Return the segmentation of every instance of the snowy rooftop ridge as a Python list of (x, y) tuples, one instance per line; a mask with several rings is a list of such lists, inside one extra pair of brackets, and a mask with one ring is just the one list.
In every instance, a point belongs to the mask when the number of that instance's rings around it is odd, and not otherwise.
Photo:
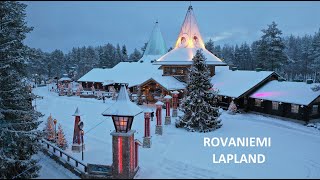
[(213, 88), (219, 90), (218, 94), (222, 96), (226, 96), (236, 98), (240, 97), (242, 95), (251, 89), (259, 83), (263, 81), (273, 74), (276, 75), (273, 71), (261, 71), (259, 72), (255, 71), (239, 70), (233, 71), (226, 68), (219, 68), (219, 72), (216, 73), (211, 79), (211, 83), (213, 84)]
[(119, 92), (116, 102), (113, 104), (106, 110), (101, 114), (104, 116), (135, 116), (139, 114), (144, 111), (139, 107), (135, 103), (131, 102), (129, 97), (125, 86), (123, 85), (122, 85)]
[(250, 97), (260, 99), (280, 102), (297, 104), (302, 105), (308, 105), (320, 96), (320, 91), (314, 91), (310, 88), (312, 87), (319, 84), (311, 83), (313, 84), (308, 84), (305, 82), (293, 82), (283, 81), (281, 82), (276, 80), (272, 80), (274, 81), (269, 82), (265, 85), (253, 93)]

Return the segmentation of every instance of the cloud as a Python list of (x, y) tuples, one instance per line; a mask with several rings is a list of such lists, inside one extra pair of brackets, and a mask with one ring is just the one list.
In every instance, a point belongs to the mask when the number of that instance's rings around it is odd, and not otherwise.
[(211, 39), (215, 42), (230, 38), (231, 36), (232, 38), (233, 33), (229, 32), (223, 32), (215, 36), (212, 37), (208, 36), (210, 37), (206, 37), (206, 41), (209, 41), (207, 40)]

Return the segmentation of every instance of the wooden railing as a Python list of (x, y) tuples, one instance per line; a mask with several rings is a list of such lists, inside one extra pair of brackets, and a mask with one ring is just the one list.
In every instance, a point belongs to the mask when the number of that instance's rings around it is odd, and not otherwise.
[[(87, 171), (87, 165), (81, 161), (73, 157), (67, 153), (65, 151), (54, 145), (50, 142), (44, 139), (41, 139), (40, 142), (44, 144), (45, 146), (46, 144), (47, 151), (50, 151), (50, 146), (53, 150), (53, 154), (58, 157), (60, 156), (60, 158), (61, 160), (64, 154), (67, 158), (67, 162), (70, 166), (74, 167), (78, 167), (76, 168), (83, 173), (86, 173)], [(84, 170), (82, 171), (82, 170), (78, 168), (79, 164), (82, 165)], [(75, 166), (70, 163), (70, 159), (74, 161), (75, 162)], [(59, 156), (56, 153), (57, 150), (59, 152)]]

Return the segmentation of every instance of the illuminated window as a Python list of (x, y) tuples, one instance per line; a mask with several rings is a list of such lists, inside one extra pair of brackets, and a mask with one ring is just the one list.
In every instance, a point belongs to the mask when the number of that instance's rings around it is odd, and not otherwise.
[(261, 107), (261, 100), (259, 99), (255, 99), (255, 106), (260, 107)]
[(298, 113), (299, 111), (299, 105), (291, 104), (291, 112), (294, 113)]
[(312, 114), (317, 114), (318, 112), (318, 105), (313, 105), (312, 108)]
[(278, 110), (279, 104), (278, 102), (272, 102), (272, 109), (274, 110)]

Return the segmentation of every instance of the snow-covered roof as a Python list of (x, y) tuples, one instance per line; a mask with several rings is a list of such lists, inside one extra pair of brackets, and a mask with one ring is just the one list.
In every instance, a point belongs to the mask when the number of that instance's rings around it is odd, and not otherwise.
[(126, 89), (124, 85), (122, 85), (119, 92), (116, 102), (113, 104), (106, 110), (101, 114), (104, 116), (135, 116), (143, 112), (143, 109), (142, 109), (130, 100)]
[(67, 77), (63, 77), (58, 80), (59, 81), (72, 81), (71, 78)]
[(167, 76), (162, 76), (162, 71), (158, 65), (153, 65), (152, 63), (148, 63), (132, 62), (133, 63), (125, 62), (121, 62), (111, 69), (103, 69), (97, 68), (93, 69), (83, 76), (77, 81), (84, 82), (101, 82), (105, 85), (116, 83), (128, 83), (129, 87), (140, 85), (151, 78), (158, 82), (164, 87), (169, 90), (184, 89), (185, 85), (173, 77)]
[(308, 84), (305, 82), (294, 82), (280, 81), (274, 80), (270, 82), (269, 82), (265, 85), (252, 94), (250, 97), (260, 99), (280, 102), (297, 104), (302, 105), (308, 105), (314, 100), (318, 97), (320, 96), (320, 91), (314, 91), (310, 88), (316, 85), (320, 85), (320, 84)]
[(140, 61), (142, 60), (145, 62), (150, 62), (156, 59), (157, 59), (163, 55), (167, 52), (167, 48), (161, 32), (157, 21), (153, 29), (145, 50), (143, 56), (140, 60)]
[(103, 83), (106, 78), (107, 78), (106, 76), (110, 70), (111, 69), (96, 68), (94, 68), (80, 78), (79, 80), (78, 78), (78, 82), (99, 82)]
[(158, 60), (154, 62), (154, 64), (159, 65), (191, 65), (193, 62), (192, 58), (195, 56), (196, 52), (198, 49), (202, 49), (203, 50), (202, 52), (206, 58), (206, 64), (215, 65), (227, 65), (224, 62), (207, 50), (202, 48), (175, 48), (163, 56), (158, 59)]
[(75, 113), (71, 116), (81, 116), (82, 115), (79, 111), (78, 107), (77, 106)]
[(236, 71), (228, 70), (224, 70), (222, 69), (214, 75), (211, 79), (211, 83), (213, 84), (213, 88), (218, 89), (219, 91), (218, 95), (233, 97), (233, 98), (237, 98), (261, 82), (274, 73), (273, 71), (262, 71), (258, 72), (256, 71), (234, 70)]
[(140, 84), (143, 84), (150, 80), (153, 80), (160, 84), (160, 85), (166, 89), (171, 91), (172, 90), (176, 90), (185, 89), (186, 85), (186, 84), (180, 81), (179, 81), (175, 78), (171, 76), (164, 76), (157, 74), (153, 74), (149, 79), (142, 83)]
[(214, 65), (226, 65), (222, 60), (217, 57), (207, 50), (206, 49), (195, 18), (193, 11), (192, 6), (189, 6), (188, 10), (183, 23), (178, 37), (175, 46), (175, 48), (157, 60), (154, 64), (163, 65), (188, 65), (192, 64), (192, 59), (198, 49), (202, 49), (205, 57), (206, 57), (206, 63)]

